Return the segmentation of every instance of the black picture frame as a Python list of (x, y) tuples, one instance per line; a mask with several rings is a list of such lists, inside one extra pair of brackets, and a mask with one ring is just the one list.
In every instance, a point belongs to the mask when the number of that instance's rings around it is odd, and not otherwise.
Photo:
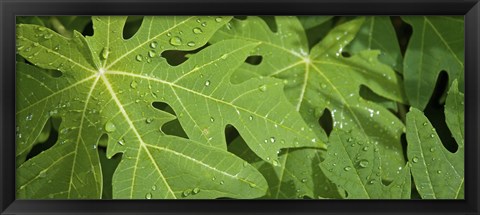
[[(0, 49), (1, 53), (0, 62), (1, 69), (0, 78), (1, 83), (0, 102), (0, 214), (211, 214), (215, 213), (226, 214), (367, 214), (375, 213), (388, 214), (479, 214), (479, 150), (478, 143), (480, 131), (479, 105), (480, 97), (479, 77), (480, 25), (480, 4), (478, 0), (336, 0), (233, 0), (229, 1), (215, 0), (163, 0), (159, 1), (147, 0), (134, 1), (120, 0), (71, 0), (67, 1), (57, 0), (0, 0)], [(208, 15), (226, 15), (465, 15), (465, 132), (466, 136), (465, 169), (465, 200), (408, 200), (404, 201), (392, 200), (255, 200), (197, 200), (193, 201), (155, 200), (97, 200), (15, 200), (15, 144), (15, 104), (15, 16), (28, 15)]]

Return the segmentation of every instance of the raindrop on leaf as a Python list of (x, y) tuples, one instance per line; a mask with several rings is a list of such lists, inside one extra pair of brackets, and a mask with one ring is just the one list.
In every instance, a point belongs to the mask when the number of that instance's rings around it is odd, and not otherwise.
[(172, 37), (169, 41), (171, 45), (176, 46), (182, 45), (182, 42), (181, 38), (180, 38), (176, 36), (174, 37)]
[(151, 199), (152, 198), (152, 194), (151, 193), (147, 193), (145, 196), (146, 199)]
[(150, 50), (148, 53), (148, 56), (151, 58), (155, 57), (156, 53), (154, 50)]
[(115, 131), (116, 129), (115, 123), (114, 125), (113, 123), (109, 121), (109, 123), (108, 121), (105, 125), (105, 131), (110, 132), (108, 133)]
[(154, 41), (150, 43), (150, 47), (154, 49), (157, 48), (158, 43)]
[(370, 161), (364, 160), (363, 160), (359, 162), (359, 166), (363, 168), (366, 168), (368, 166), (369, 162)]
[(143, 60), (143, 56), (139, 54), (139, 55), (136, 56), (136, 60), (139, 62), (141, 62)]
[(196, 34), (200, 34), (204, 32), (199, 28), (197, 27), (193, 29), (193, 32)]

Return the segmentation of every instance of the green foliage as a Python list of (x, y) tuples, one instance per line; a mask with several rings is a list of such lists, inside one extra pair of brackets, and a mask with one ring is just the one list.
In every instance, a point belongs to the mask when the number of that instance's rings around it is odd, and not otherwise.
[(463, 79), (464, 69), (464, 22), (463, 17), (425, 16), (413, 16), (411, 17), (401, 17), (408, 23), (412, 25), (413, 33), (405, 53), (404, 68), (405, 89), (411, 106), (421, 110), (425, 108), (433, 92), (438, 75), (443, 70), (449, 74), (449, 86), (454, 79), (458, 79), (459, 89), (463, 93), (464, 83)]
[(409, 159), (412, 163), (412, 173), (419, 193), (423, 199), (464, 199), (464, 115), (463, 105), (464, 97), (463, 93), (459, 92), (456, 79), (448, 92), (445, 108), (446, 123), (450, 130), (458, 145), (458, 148), (455, 153), (449, 152), (442, 144), (437, 133), (423, 113), (417, 109), (413, 108), (407, 115), (407, 128), (413, 132), (407, 133), (407, 140), (409, 144), (407, 150)]
[[(113, 17), (17, 17), (17, 142), (17, 199), (203, 199), (226, 198), (247, 199), (256, 198), (269, 199), (316, 198), (347, 199), (411, 199), (413, 193), (419, 193), (421, 198), (463, 198), (464, 181), (463, 170), (464, 137), (463, 126), (463, 26), (457, 25), (464, 20), (457, 17), (404, 17), (400, 18), (374, 17), (241, 17)], [(424, 114), (434, 107), (427, 106), (436, 84), (436, 78), (443, 69), (456, 81), (449, 81), (444, 115), (447, 126), (432, 124)], [(436, 126), (438, 132), (451, 131), (459, 149), (454, 154), (442, 145), (447, 143), (432, 130)], [(413, 34), (404, 54), (400, 40), (410, 36), (399, 33), (400, 26), (391, 24), (393, 20), (404, 25), (412, 24)], [(406, 134), (407, 141), (402, 141), (401, 134)], [(447, 89), (437, 89), (440, 95)]]

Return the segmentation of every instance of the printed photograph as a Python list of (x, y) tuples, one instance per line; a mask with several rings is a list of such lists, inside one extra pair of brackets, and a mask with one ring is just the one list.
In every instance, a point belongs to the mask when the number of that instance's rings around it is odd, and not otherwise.
[(294, 199), (326, 201), (333, 199), (464, 199), (464, 16), (18, 16), (16, 20), (16, 199), (150, 199)]

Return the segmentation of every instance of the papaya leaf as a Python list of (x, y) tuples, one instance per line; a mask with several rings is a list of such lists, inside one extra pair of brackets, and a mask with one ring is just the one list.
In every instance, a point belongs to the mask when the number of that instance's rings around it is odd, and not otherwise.
[(346, 191), (348, 199), (409, 199), (411, 191), (411, 180), (410, 169), (408, 165), (398, 169), (398, 177), (390, 184), (386, 186), (382, 183), (381, 173), (384, 169), (380, 166), (382, 162), (377, 145), (360, 135), (354, 131), (350, 132), (334, 129), (330, 136), (329, 150), (324, 161), (320, 165), (326, 176)]
[(323, 159), (325, 151), (312, 148), (291, 149), (291, 148), (284, 149), (278, 152), (280, 165), (276, 166), (264, 161), (254, 154), (248, 147), (242, 138), (236, 138), (228, 147), (229, 151), (240, 157), (260, 171), (264, 176), (269, 184), (267, 194), (262, 199), (294, 199), (298, 198), (302, 199), (306, 197), (314, 199), (319, 198), (333, 198), (335, 199), (342, 198), (341, 192), (339, 192), (337, 186), (328, 180), (318, 165)]
[(439, 73), (443, 70), (449, 74), (449, 80), (448, 89), (454, 79), (458, 79), (459, 90), (463, 93), (464, 85), (464, 81), (463, 77), (464, 71), (464, 21), (463, 17), (432, 16), (407, 16), (401, 18), (413, 27), (413, 33), (406, 50), (404, 60), (404, 77), (405, 89), (410, 105), (420, 110), (424, 109), (429, 101), (434, 89)]
[[(83, 32), (88, 24), (91, 23), (91, 18), (87, 16), (22, 16), (17, 18), (17, 24), (34, 24), (43, 26), (52, 29), (58, 33), (66, 37), (71, 37), (73, 36), (72, 32), (75, 30), (81, 32)], [(44, 35), (41, 33), (39, 33), (39, 36), (49, 36), (48, 34)]]
[(213, 43), (226, 39), (233, 38), (242, 39), (261, 43), (251, 54), (262, 57), (261, 62), (257, 65), (246, 63), (241, 66), (234, 77), (238, 83), (254, 77), (273, 77), (284, 80), (285, 86), (285, 93), (290, 101), (301, 114), (311, 129), (323, 140), (327, 138), (318, 121), (324, 110), (329, 109), (332, 115), (334, 127), (346, 129), (359, 129), (370, 139), (379, 143), (380, 152), (384, 161), (382, 166), (385, 179), (393, 179), (397, 173), (396, 169), (404, 166), (405, 162), (402, 151), (400, 136), (405, 128), (403, 123), (392, 113), (380, 105), (362, 98), (359, 94), (360, 86), (364, 85), (380, 96), (397, 102), (406, 103), (402, 81), (399, 75), (388, 66), (379, 62), (378, 56), (381, 52), (374, 50), (363, 51), (348, 58), (341, 55), (342, 50), (352, 41), (363, 23), (363, 18), (352, 20), (338, 26), (331, 30), (324, 39), (309, 51), (308, 44), (304, 29), (296, 17), (276, 17), (277, 32), (270, 31), (266, 23), (258, 17), (249, 17), (245, 20), (234, 20), (218, 31), (212, 39)]
[[(215, 198), (219, 197), (250, 198), (264, 195), (267, 185), (262, 175), (250, 165), (244, 166), (242, 160), (227, 151), (222, 129), (229, 124), (236, 127), (249, 146), (259, 157), (275, 165), (279, 165), (276, 152), (282, 148), (307, 146), (325, 148), (312, 131), (301, 129), (306, 126), (301, 117), (283, 95), (281, 82), (269, 78), (258, 78), (236, 86), (225, 81), (259, 43), (239, 40), (229, 40), (210, 46), (191, 57), (181, 65), (171, 66), (159, 55), (166, 50), (194, 50), (203, 46), (217, 29), (229, 21), (231, 17), (145, 17), (137, 33), (127, 40), (123, 39), (121, 30), (124, 26), (127, 17), (93, 17), (94, 35), (86, 38), (76, 31), (72, 39), (66, 38), (42, 26), (17, 24), (18, 53), (33, 64), (44, 69), (56, 69), (61, 73), (60, 77), (51, 77), (35, 69), (19, 69), (25, 78), (37, 83), (25, 89), (25, 95), (33, 94), (18, 105), (17, 119), (27, 118), (27, 122), (19, 124), (18, 134), (35, 136), (40, 133), (27, 125), (33, 123), (44, 124), (49, 117), (62, 117), (59, 139), (53, 147), (22, 164), (18, 169), (18, 195), (39, 198), (47, 196), (53, 198), (99, 198), (102, 192), (97, 143), (102, 135), (108, 135), (107, 154), (109, 158), (118, 153), (123, 153), (122, 158), (113, 176), (113, 198)], [(189, 139), (165, 135), (161, 129), (164, 124), (175, 119), (175, 115), (156, 109), (153, 102), (164, 102), (172, 107)], [(33, 142), (29, 140), (19, 146), (20, 151), (29, 151)], [(43, 185), (47, 179), (56, 185), (55, 194)], [(41, 32), (44, 36), (37, 36)]]
[(448, 93), (445, 108), (446, 123), (458, 145), (457, 151), (452, 153), (445, 148), (442, 144), (435, 129), (420, 110), (413, 107), (407, 115), (407, 139), (408, 143), (407, 152), (408, 158), (412, 165), (411, 170), (416, 187), (422, 199), (464, 199), (464, 99), (464, 95), (458, 89), (458, 83), (455, 79)]
[(403, 60), (395, 30), (389, 16), (367, 16), (363, 24), (354, 40), (345, 48), (345, 51), (355, 54), (364, 50), (368, 49), (376, 50), (380, 50), (381, 52), (378, 58), (380, 62), (384, 63), (392, 67), (396, 71), (402, 73), (402, 64)]

